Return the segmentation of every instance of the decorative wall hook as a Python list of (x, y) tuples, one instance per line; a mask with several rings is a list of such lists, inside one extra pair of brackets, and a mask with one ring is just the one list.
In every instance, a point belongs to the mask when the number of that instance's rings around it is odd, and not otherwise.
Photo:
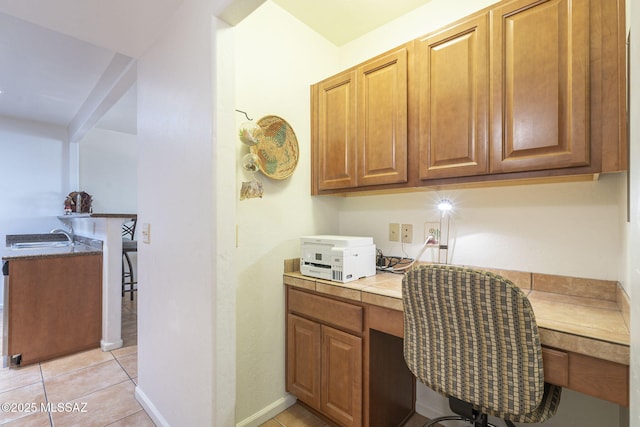
[(251, 121), (254, 119), (249, 118), (248, 114), (244, 111), (242, 111), (237, 109), (234, 111), (244, 114), (247, 119), (247, 120)]

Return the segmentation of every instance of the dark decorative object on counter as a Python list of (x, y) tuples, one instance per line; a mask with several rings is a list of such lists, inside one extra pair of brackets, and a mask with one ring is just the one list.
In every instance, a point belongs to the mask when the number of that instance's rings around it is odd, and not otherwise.
[(92, 196), (86, 192), (82, 191), (83, 192), (71, 192), (66, 198), (64, 202), (64, 206), (65, 214), (76, 213), (92, 213)]

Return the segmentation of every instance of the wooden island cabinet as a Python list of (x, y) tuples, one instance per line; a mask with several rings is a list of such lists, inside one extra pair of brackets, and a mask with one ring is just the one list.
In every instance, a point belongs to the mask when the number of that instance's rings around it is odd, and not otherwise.
[(624, 5), (621, 0), (505, 0), (311, 86), (312, 195), (391, 190), (551, 178), (592, 179), (600, 173), (627, 170), (626, 115), (626, 69)]
[(5, 291), (5, 311), (6, 353), (12, 366), (23, 366), (94, 348), (99, 348), (102, 329), (102, 254), (98, 252), (56, 256), (54, 255), (17, 258), (9, 260), (9, 283)]

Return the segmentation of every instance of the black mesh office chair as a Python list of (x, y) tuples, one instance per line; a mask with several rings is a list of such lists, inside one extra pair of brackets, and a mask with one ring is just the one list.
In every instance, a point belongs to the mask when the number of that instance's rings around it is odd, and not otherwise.
[(445, 420), (464, 420), (476, 427), (492, 426), (488, 421), (488, 415), (499, 417), (510, 427), (514, 427), (514, 422), (529, 423), (543, 422), (554, 415), (560, 401), (561, 387), (545, 383), (541, 346), (534, 314), (526, 295), (515, 285), (502, 277), (486, 272), (450, 266), (429, 265), (418, 267), (406, 273), (402, 285), (404, 312), (404, 356), (409, 368), (419, 380), (432, 389), (448, 397), (451, 410), (458, 415), (441, 417), (430, 422), (428, 427)]
[(133, 265), (129, 254), (133, 252), (137, 252), (137, 242), (135, 239), (135, 233), (137, 221), (137, 218), (133, 218), (129, 221), (124, 223), (122, 227), (122, 254), (123, 258), (122, 267), (122, 296), (124, 297), (126, 292), (130, 292), (130, 299), (134, 300), (134, 293), (137, 289), (137, 282), (135, 278)]

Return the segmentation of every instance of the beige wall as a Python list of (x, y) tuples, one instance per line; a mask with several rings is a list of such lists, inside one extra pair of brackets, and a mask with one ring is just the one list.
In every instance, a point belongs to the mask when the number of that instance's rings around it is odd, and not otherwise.
[(283, 259), (299, 256), (299, 236), (334, 232), (338, 229), (336, 199), (310, 197), (310, 144), (309, 85), (330, 73), (331, 58), (336, 55), (336, 48), (269, 0), (234, 28), (235, 48), (235, 109), (246, 111), (254, 121), (268, 115), (279, 115), (290, 124), (297, 136), (300, 154), (297, 168), (291, 177), (281, 181), (258, 175), (264, 186), (263, 198), (239, 200), (241, 182), (252, 178), (240, 167), (240, 158), (249, 151), (237, 138), (237, 129), (247, 118), (235, 112), (234, 141), (236, 149), (235, 164), (237, 168), (236, 179), (230, 176), (227, 185), (234, 193), (237, 215), (237, 248), (235, 252), (237, 263), (237, 424), (254, 425), (269, 414), (275, 414), (291, 403), (284, 391), (285, 306), (282, 282)]

